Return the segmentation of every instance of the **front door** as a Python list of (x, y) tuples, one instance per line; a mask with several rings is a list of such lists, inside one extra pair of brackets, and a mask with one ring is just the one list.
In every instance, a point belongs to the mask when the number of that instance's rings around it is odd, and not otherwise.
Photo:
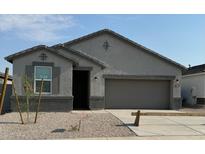
[(89, 109), (89, 71), (85, 70), (73, 70), (73, 94), (74, 98), (73, 105), (73, 109), (77, 109), (75, 110), (82, 109)]

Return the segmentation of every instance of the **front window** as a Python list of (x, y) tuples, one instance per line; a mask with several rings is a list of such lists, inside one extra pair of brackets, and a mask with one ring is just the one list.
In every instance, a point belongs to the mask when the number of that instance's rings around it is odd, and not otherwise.
[(48, 66), (35, 66), (34, 81), (34, 91), (35, 93), (39, 93), (40, 91), (42, 79), (43, 79), (43, 86), (42, 93), (46, 94), (50, 94), (52, 93), (51, 89), (52, 91), (52, 67)]

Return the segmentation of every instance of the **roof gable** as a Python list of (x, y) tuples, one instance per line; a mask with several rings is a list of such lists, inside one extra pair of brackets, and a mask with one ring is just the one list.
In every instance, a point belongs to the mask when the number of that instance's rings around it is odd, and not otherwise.
[(69, 58), (62, 54), (57, 52), (57, 51), (44, 45), (37, 45), (39, 46), (35, 46), (31, 48), (24, 50), (8, 56), (4, 58), (6, 59), (5, 60), (9, 61), (9, 62), (13, 63), (13, 60), (19, 57), (27, 55), (32, 53), (43, 49), (47, 51), (60, 57), (72, 62), (73, 64), (78, 65), (78, 62), (74, 59)]
[(71, 52), (71, 53), (84, 58), (92, 62), (93, 63), (97, 64), (98, 65), (102, 68), (104, 68), (108, 67), (107, 64), (106, 64), (103, 62), (94, 57), (87, 54), (83, 52), (69, 48), (65, 46), (62, 44), (57, 44), (57, 45), (50, 47), (56, 49), (56, 50), (63, 49), (69, 52)]
[(107, 29), (103, 29), (103, 30), (98, 31), (81, 37), (64, 43), (62, 44), (67, 46), (71, 45), (76, 44), (82, 41), (90, 39), (106, 33), (111, 35), (135, 47), (143, 49), (144, 52), (145, 50), (145, 52), (154, 56), (161, 59), (162, 60), (179, 68), (182, 70), (186, 70), (187, 68), (184, 66), (158, 53), (137, 43), (117, 33), (111, 30)]

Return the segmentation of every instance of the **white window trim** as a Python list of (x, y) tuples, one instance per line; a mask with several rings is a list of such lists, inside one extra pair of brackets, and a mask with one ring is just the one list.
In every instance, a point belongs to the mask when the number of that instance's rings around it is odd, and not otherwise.
[(34, 69), (34, 94), (39, 94), (39, 92), (36, 92), (36, 81), (42, 81), (42, 79), (36, 79), (36, 68), (39, 67), (45, 67), (50, 68), (51, 72), (51, 79), (43, 79), (43, 81), (50, 81), (50, 92), (42, 92), (42, 94), (52, 94), (52, 67), (50, 66), (35, 66)]

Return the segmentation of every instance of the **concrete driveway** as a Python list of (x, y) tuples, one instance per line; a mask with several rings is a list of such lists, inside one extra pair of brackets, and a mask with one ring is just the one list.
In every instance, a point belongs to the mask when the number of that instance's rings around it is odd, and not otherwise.
[[(136, 138), (140, 139), (205, 139), (205, 117), (193, 117), (189, 116), (185, 117), (181, 116), (141, 116), (140, 119), (140, 123), (139, 127), (137, 127), (133, 125), (135, 118), (134, 116), (131, 116), (131, 112), (135, 112), (138, 110), (106, 110), (111, 113), (118, 118), (133, 131), (135, 132), (137, 136)], [(167, 112), (178, 112), (180, 111), (167, 110)], [(150, 111), (155, 111), (153, 110), (148, 110)], [(143, 111), (149, 111), (145, 110)]]

